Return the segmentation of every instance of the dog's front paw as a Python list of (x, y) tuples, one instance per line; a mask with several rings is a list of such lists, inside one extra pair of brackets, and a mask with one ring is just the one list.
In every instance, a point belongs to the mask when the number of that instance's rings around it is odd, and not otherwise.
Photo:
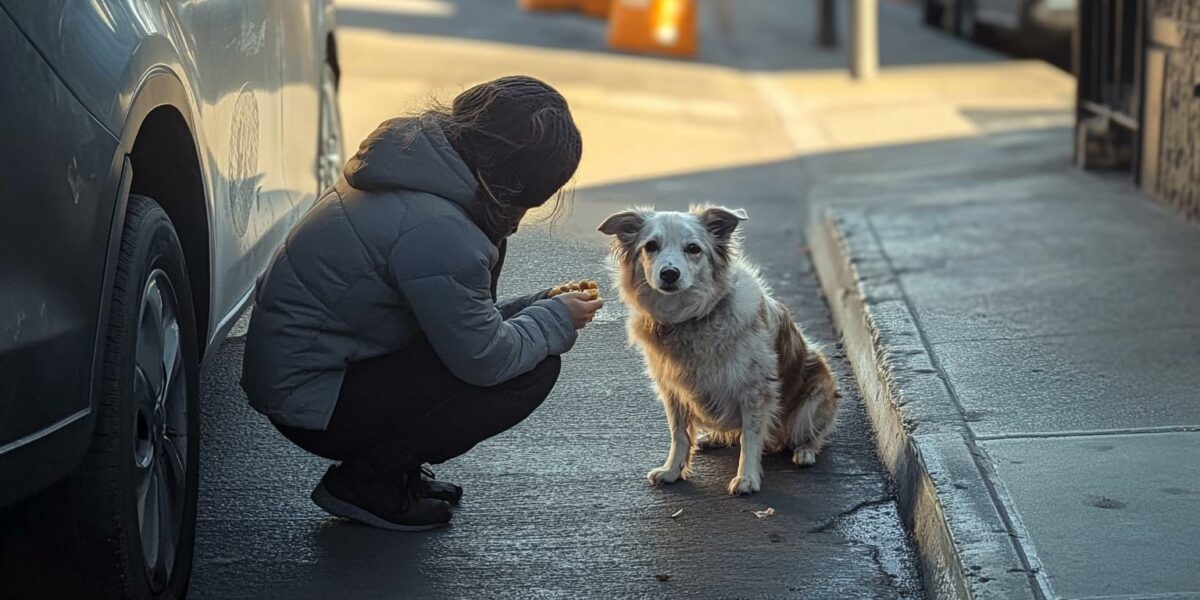
[(680, 470), (675, 469), (671, 469), (667, 467), (658, 467), (647, 472), (647, 478), (653, 485), (662, 485), (672, 483), (676, 481), (680, 478), (681, 474)]
[(744, 476), (737, 476), (732, 479), (729, 484), (728, 489), (729, 494), (734, 495), (742, 495), (749, 494), (760, 491), (760, 479), (755, 476), (746, 475)]

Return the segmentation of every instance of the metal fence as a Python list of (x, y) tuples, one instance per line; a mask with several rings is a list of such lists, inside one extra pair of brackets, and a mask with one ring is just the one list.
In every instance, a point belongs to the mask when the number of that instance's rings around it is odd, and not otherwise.
[(1129, 170), (1138, 178), (1142, 113), (1142, 74), (1145, 62), (1145, 26), (1149, 0), (1079, 0), (1079, 25), (1075, 32), (1075, 73), (1079, 80), (1076, 119), (1079, 125), (1076, 134), (1075, 157), (1086, 168), (1111, 168)]
[(1144, 40), (1144, 26), (1147, 8), (1145, 0), (1080, 0), (1079, 5), (1079, 21), (1075, 68), (1078, 75), (1078, 104), (1081, 118), (1096, 116), (1108, 119), (1113, 123), (1134, 133), (1139, 129), (1141, 117), (1141, 86)]

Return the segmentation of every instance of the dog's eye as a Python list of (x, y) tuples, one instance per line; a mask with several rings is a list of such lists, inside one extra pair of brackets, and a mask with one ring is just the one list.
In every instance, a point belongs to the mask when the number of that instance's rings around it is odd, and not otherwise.
[(647, 242), (643, 248), (648, 252), (652, 253), (658, 251), (660, 247), (658, 243), (652, 240)]
[(701, 253), (702, 249), (700, 245), (696, 243), (691, 243), (686, 246), (685, 251), (689, 254), (696, 255)]

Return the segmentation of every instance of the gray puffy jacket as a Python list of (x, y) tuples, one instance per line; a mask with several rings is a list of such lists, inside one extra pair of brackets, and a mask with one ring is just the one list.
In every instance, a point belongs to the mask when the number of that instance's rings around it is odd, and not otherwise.
[(477, 182), (435, 122), (427, 119), (395, 119), (382, 124), (363, 144), (344, 169), (344, 178), (316, 204), (292, 230), (258, 283), (246, 345), (242, 383), (252, 406), (279, 424), (308, 429), (325, 429), (333, 412), (348, 363), (401, 350), (422, 332), (450, 371), (467, 383), (490, 387), (529, 371), (548, 356), (568, 352), (577, 338), (564, 302), (544, 298), (544, 292), (497, 305), (492, 294), (492, 271), (500, 257), (498, 248), (471, 219)]

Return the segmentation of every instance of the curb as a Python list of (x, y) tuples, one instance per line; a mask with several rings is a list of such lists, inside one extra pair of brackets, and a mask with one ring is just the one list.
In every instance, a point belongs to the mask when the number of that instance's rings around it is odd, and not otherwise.
[(894, 483), (900, 514), (914, 540), (927, 595), (935, 599), (1006, 598), (1043, 599), (1037, 582), (1038, 568), (1031, 567), (1020, 543), (1019, 529), (1013, 526), (996, 495), (996, 486), (988, 460), (977, 448), (959, 406), (953, 398), (924, 341), (900, 285), (872, 231), (866, 209), (814, 209), (808, 236), (812, 259), (876, 435), (877, 453)]

